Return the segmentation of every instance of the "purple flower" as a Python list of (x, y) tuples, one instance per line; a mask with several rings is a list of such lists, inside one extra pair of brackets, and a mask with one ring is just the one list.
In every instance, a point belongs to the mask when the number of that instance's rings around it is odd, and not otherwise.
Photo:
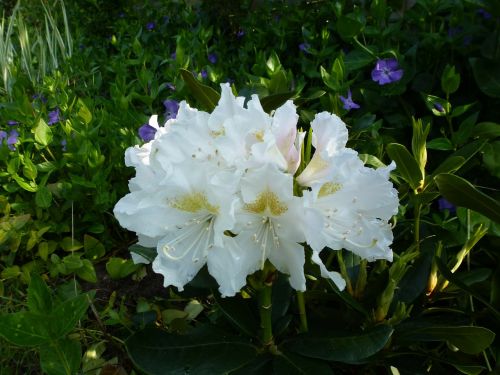
[(177, 90), (176, 89), (175, 85), (174, 85), (171, 83), (166, 83), (166, 87), (173, 91)]
[(7, 132), (6, 132), (2, 130), (0, 130), (0, 142), (1, 144), (3, 140), (7, 138)]
[(19, 122), (12, 120), (8, 120), (7, 123), (7, 125), (12, 126), (18, 125), (19, 123)]
[(483, 19), (488, 20), (492, 18), (492, 15), (484, 9), (482, 8), (477, 10), (477, 14), (483, 17)]
[(65, 151), (63, 152), (67, 151), (67, 141), (68, 140), (64, 139), (60, 142), (62, 149), (62, 151)]
[(208, 76), (208, 74), (206, 70), (204, 69), (202, 69), (200, 73), (202, 78), (202, 79), (206, 79)]
[(163, 102), (166, 110), (165, 114), (166, 118), (166, 120), (171, 119), (175, 119), (177, 115), (177, 113), (179, 109), (179, 104), (176, 100), (168, 99)]
[(309, 53), (309, 51), (310, 47), (311, 47), (309, 43), (305, 42), (300, 44), (299, 45), (299, 50), (305, 53)]
[(32, 97), (32, 98), (34, 101), (40, 99), (42, 103), (46, 103), (47, 101), (47, 100), (44, 96), (43, 94), (34, 94)]
[(208, 59), (210, 63), (215, 64), (217, 61), (217, 55), (215, 53), (212, 53), (208, 54)]
[(383, 85), (399, 81), (403, 75), (403, 70), (399, 68), (398, 61), (394, 58), (390, 58), (386, 59), (378, 60), (374, 68), (371, 73), (372, 80), (376, 82), (380, 85)]
[(157, 131), (157, 129), (150, 125), (146, 123), (141, 126), (138, 130), (139, 137), (143, 140), (147, 142), (148, 142), (154, 139), (155, 134)]
[(436, 103), (433, 104), (434, 108), (438, 111), (442, 113), (446, 112), (445, 111), (444, 108), (441, 104), (436, 102)]
[(173, 52), (170, 56), (171, 59), (174, 60), (176, 59), (176, 52)]
[(438, 206), (440, 211), (448, 210), (451, 213), (455, 213), (456, 211), (456, 206), (451, 203), (444, 198), (440, 198), (439, 200), (438, 198)]
[(155, 27), (156, 26), (155, 22), (148, 22), (146, 25), (147, 30), (152, 31)]
[(56, 109), (52, 111), (51, 110), (48, 114), (49, 119), (47, 123), (48, 125), (52, 125), (60, 121), (61, 120), (60, 116), (60, 112), (59, 108), (56, 107)]
[(236, 35), (238, 39), (242, 38), (245, 34), (245, 31), (241, 29), (239, 29)]
[(19, 134), (16, 130), (11, 130), (8, 136), (7, 141), (8, 148), (13, 151), (16, 149), (15, 144), (17, 143)]
[(346, 110), (357, 109), (361, 107), (356, 103), (352, 101), (352, 94), (350, 89), (349, 89), (347, 94), (347, 98), (343, 96), (340, 96), (340, 98), (344, 105), (343, 106), (344, 109)]

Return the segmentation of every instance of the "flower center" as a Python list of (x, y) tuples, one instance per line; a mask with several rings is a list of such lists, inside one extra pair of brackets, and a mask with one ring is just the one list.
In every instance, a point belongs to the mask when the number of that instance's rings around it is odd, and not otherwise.
[(213, 214), (218, 214), (218, 207), (211, 204), (208, 200), (205, 194), (202, 192), (194, 191), (196, 192), (189, 193), (173, 199), (170, 203), (171, 207), (175, 208), (179, 210), (188, 212), (195, 213), (201, 210), (205, 210)]
[(318, 195), (318, 197), (322, 197), (333, 194), (340, 190), (342, 187), (342, 185), (338, 183), (329, 182), (324, 184), (323, 184), (320, 189)]
[(280, 201), (278, 196), (273, 192), (267, 189), (260, 193), (255, 201), (251, 203), (245, 204), (244, 209), (252, 213), (261, 214), (267, 211), (273, 215), (277, 216), (281, 215), (287, 211), (288, 207), (284, 203)]

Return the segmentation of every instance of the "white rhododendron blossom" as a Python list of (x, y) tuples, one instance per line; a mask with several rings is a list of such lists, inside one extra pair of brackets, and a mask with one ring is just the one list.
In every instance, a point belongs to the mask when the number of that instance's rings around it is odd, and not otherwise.
[[(114, 214), (122, 226), (137, 233), (140, 245), (157, 248), (157, 255), (153, 262), (153, 271), (164, 275), (164, 286), (175, 286), (182, 291), (204, 265), (219, 284), (222, 296), (234, 296), (245, 285), (247, 276), (263, 268), (267, 260), (279, 271), (288, 275), (291, 286), (300, 292), (306, 289), (304, 243), (312, 248), (311, 260), (318, 265), (322, 276), (329, 278), (342, 290), (346, 284), (339, 273), (327, 269), (320, 257), (321, 251), (346, 249), (370, 261), (381, 259), (392, 260), (391, 245), (393, 238), (389, 219), (397, 212), (398, 202), (397, 192), (389, 181), (389, 174), (395, 165), (377, 169), (366, 168), (355, 151), (346, 147), (348, 135), (345, 124), (335, 115), (326, 112), (318, 113), (312, 123), (312, 141), (315, 151), (308, 165), (304, 166), (301, 157), (305, 133), (297, 131), (298, 116), (293, 101), (288, 101), (269, 115), (263, 109), (256, 94), (244, 106), (244, 98), (233, 96), (229, 84), (224, 84), (218, 105), (211, 114), (191, 108), (186, 102), (181, 102), (176, 118), (168, 120), (164, 126), (159, 126), (155, 115), (148, 124), (156, 130), (153, 139), (143, 145), (129, 148), (125, 155), (126, 165), (136, 168), (136, 176), (129, 181), (130, 192), (115, 205)], [(133, 261), (145, 263), (146, 259), (134, 253)]]

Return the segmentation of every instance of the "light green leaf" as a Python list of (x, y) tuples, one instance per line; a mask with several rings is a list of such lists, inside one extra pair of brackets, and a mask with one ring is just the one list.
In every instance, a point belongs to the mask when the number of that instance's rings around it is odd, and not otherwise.
[(210, 87), (202, 84), (194, 77), (192, 73), (185, 69), (180, 69), (180, 73), (182, 78), (188, 87), (193, 96), (210, 112), (215, 108), (220, 98), (220, 94), (216, 91)]
[(112, 279), (120, 279), (125, 277), (131, 274), (137, 270), (141, 266), (134, 264), (132, 260), (128, 259), (124, 259), (116, 257), (111, 257), (106, 264), (106, 269), (108, 273)]
[(500, 203), (496, 200), (481, 192), (477, 189), (468, 181), (460, 177), (450, 174), (439, 174), (434, 178), (441, 194), (449, 201), (455, 205), (465, 207), (478, 212), (484, 215), (494, 221), (500, 222)]
[(53, 136), (52, 134), (52, 130), (51, 129), (41, 117), (38, 122), (38, 124), (35, 129), (35, 141), (43, 146), (47, 146), (51, 141)]
[(417, 162), (414, 158), (409, 152), (406, 147), (400, 144), (392, 143), (387, 146), (387, 152), (390, 158), (395, 161), (397, 170), (400, 172), (402, 178), (409, 184), (412, 189), (416, 189), (421, 186), (423, 178), (422, 173)]
[(96, 283), (97, 281), (97, 277), (95, 269), (92, 262), (90, 260), (86, 259), (82, 259), (82, 266), (79, 268), (75, 270), (76, 275), (82, 279), (88, 282), (92, 283)]
[(40, 186), (37, 191), (35, 195), (35, 202), (38, 207), (43, 208), (48, 208), (51, 206), (52, 200), (52, 194), (48, 188), (44, 186)]

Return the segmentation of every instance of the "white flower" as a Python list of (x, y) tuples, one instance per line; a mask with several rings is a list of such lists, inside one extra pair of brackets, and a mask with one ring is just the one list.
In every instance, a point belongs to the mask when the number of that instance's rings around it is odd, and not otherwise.
[[(392, 259), (391, 244), (392, 234), (388, 221), (397, 209), (397, 195), (389, 180), (389, 173), (395, 166), (374, 170), (365, 167), (354, 150), (346, 148), (347, 132), (345, 125), (337, 116), (324, 112), (317, 115), (311, 124), (315, 152), (310, 162), (295, 180), (293, 176), (301, 164), (300, 156), (305, 133), (297, 131), (298, 116), (293, 102), (288, 101), (270, 115), (265, 113), (256, 94), (244, 106), (244, 98), (234, 96), (229, 85), (222, 85), (221, 99), (211, 114), (191, 108), (186, 102), (180, 103), (178, 114), (163, 126), (158, 125), (156, 116), (151, 117), (149, 125), (157, 129), (154, 139), (144, 145), (130, 148), (125, 153), (126, 165), (136, 168), (136, 176), (129, 181), (130, 192), (115, 205), (114, 214), (122, 226), (137, 233), (140, 245), (158, 249), (152, 270), (164, 275), (164, 286), (175, 286), (181, 291), (204, 265), (219, 284), (219, 290), (223, 296), (233, 296), (245, 286), (247, 276), (263, 268), (267, 260), (279, 271), (288, 275), (291, 286), (300, 292), (306, 289), (304, 244), (308, 243), (313, 250), (311, 260), (318, 265), (322, 276), (329, 278), (342, 290), (346, 283), (338, 273), (327, 269), (319, 256), (324, 247), (350, 250), (367, 259)], [(294, 186), (303, 188), (302, 196), (294, 196)], [(143, 257), (133, 255), (134, 262), (147, 262)]]

